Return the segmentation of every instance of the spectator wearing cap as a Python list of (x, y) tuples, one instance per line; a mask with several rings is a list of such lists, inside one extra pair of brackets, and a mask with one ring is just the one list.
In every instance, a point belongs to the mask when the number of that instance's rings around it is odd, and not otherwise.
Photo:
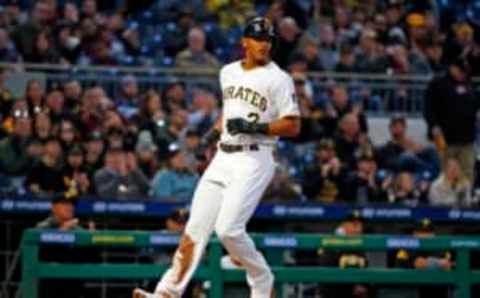
[(454, 35), (452, 39), (447, 41), (444, 45), (444, 59), (447, 64), (449, 64), (455, 61), (457, 57), (464, 56), (466, 51), (471, 48), (474, 44), (474, 36), (475, 32), (471, 25), (467, 23), (458, 23), (451, 26), (452, 27)]
[(142, 172), (149, 180), (153, 178), (159, 167), (158, 162), (156, 155), (157, 151), (157, 147), (153, 141), (153, 138), (149, 131), (144, 130), (139, 133), (137, 142), (135, 146), (135, 152), (138, 162), (138, 167)]
[(43, 197), (65, 191), (67, 187), (63, 178), (62, 171), (62, 148), (59, 140), (51, 136), (44, 144), (44, 151), (40, 160), (35, 164), (31, 168), (28, 172), (26, 177), (25, 184), (29, 191), (38, 196), (43, 196)]
[(480, 100), (470, 81), (470, 67), (465, 59), (459, 58), (449, 65), (447, 74), (433, 79), (429, 84), (425, 94), (424, 116), (428, 126), (429, 134), (436, 143), (442, 157), (444, 159), (451, 157), (458, 159), (460, 165), (469, 181), (473, 182), (474, 176), (474, 171), (475, 153), (473, 144), (476, 136), (476, 129), (477, 113), (480, 107)]
[(78, 144), (74, 144), (68, 149), (66, 159), (65, 165), (62, 170), (63, 179), (66, 186), (68, 190), (73, 191), (81, 195), (85, 195), (93, 192), (93, 189), (88, 172), (84, 164), (84, 153), (82, 147)]
[(432, 183), (429, 194), (429, 201), (431, 205), (438, 206), (444, 206), (457, 207), (461, 206), (466, 207), (470, 206), (472, 202), (472, 198), (471, 194), (472, 188), (472, 184), (468, 178), (463, 173), (458, 161), (450, 157), (447, 161), (444, 169), (438, 178)]
[(105, 155), (104, 167), (97, 171), (94, 176), (94, 180), (97, 196), (104, 198), (122, 200), (135, 198), (139, 199), (143, 198), (147, 195), (149, 188), (149, 184), (148, 180), (138, 167), (135, 155), (129, 152), (125, 152), (122, 147), (110, 147)]
[(200, 136), (199, 132), (195, 129), (190, 128), (186, 132), (184, 136), (180, 140), (180, 144), (181, 150), (185, 157), (186, 163), (191, 172), (197, 172), (197, 162), (198, 164), (197, 155), (197, 149), (199, 145), (200, 141)]
[(169, 154), (169, 148), (170, 144), (179, 142), (179, 140), (184, 134), (188, 129), (188, 112), (184, 110), (180, 109), (172, 112), (169, 116), (166, 125), (160, 127), (155, 137), (155, 141), (158, 146), (159, 154), (159, 159), (164, 160)]
[(336, 155), (335, 144), (332, 139), (321, 139), (316, 147), (315, 163), (307, 166), (303, 175), (302, 188), (304, 195), (311, 200), (319, 201), (327, 203), (335, 202), (338, 198), (342, 185), (343, 180), (346, 174), (346, 169)]
[(390, 136), (390, 140), (377, 148), (377, 155), (380, 167), (391, 171), (397, 173), (401, 171), (407, 171), (419, 174), (423, 172), (428, 171), (433, 177), (437, 176), (440, 170), (440, 159), (436, 150), (433, 146), (423, 145), (417, 142), (407, 134), (408, 132), (407, 119), (401, 115), (394, 115), (390, 120), (389, 128)]
[(177, 54), (175, 58), (176, 62), (176, 66), (182, 68), (218, 68), (220, 64), (216, 57), (209, 53), (206, 48), (206, 38), (205, 33), (200, 27), (195, 27), (189, 30), (187, 44), (188, 42), (188, 47)]
[[(400, 249), (395, 256), (394, 267), (399, 268), (406, 268), (422, 270), (432, 270), (451, 271), (454, 265), (453, 255), (448, 251), (436, 251), (412, 250)], [(450, 297), (449, 292), (445, 287), (426, 285), (424, 286), (420, 286), (416, 291), (416, 297), (422, 298), (435, 297), (445, 298)], [(433, 224), (431, 220), (427, 218), (423, 218), (417, 222), (413, 230), (413, 237), (426, 238), (435, 236), (435, 232)], [(399, 293), (405, 294), (407, 292), (398, 289)], [(410, 293), (412, 291), (406, 291)]]
[(348, 175), (339, 195), (344, 201), (363, 204), (374, 202), (381, 202), (387, 200), (387, 194), (386, 192), (392, 182), (393, 182), (391, 177), (387, 177), (383, 179), (379, 179), (378, 174), (377, 163), (372, 149), (367, 146), (359, 148), (356, 153), (356, 169)]
[(335, 67), (335, 72), (337, 72), (352, 73), (357, 71), (355, 67), (356, 67), (356, 56), (354, 52), (354, 49), (352, 45), (348, 43), (344, 43), (340, 46), (339, 55), (339, 59)]
[[(342, 269), (353, 268), (363, 269), (368, 267), (368, 260), (365, 253), (362, 251), (337, 251), (327, 250), (320, 248), (317, 252), (318, 266), (335, 267)], [(355, 284), (333, 285), (324, 285), (320, 286), (321, 297), (330, 298), (366, 298), (372, 296), (372, 291), (367, 284)], [(360, 210), (352, 210), (335, 230), (335, 234), (346, 236), (361, 236), (364, 232), (364, 223)]]
[[(54, 229), (62, 231), (80, 231), (86, 229), (94, 232), (96, 224), (92, 221), (81, 223), (80, 219), (75, 216), (75, 206), (78, 198), (74, 192), (69, 191), (60, 193), (53, 196), (51, 200), (51, 213), (47, 218), (36, 224), (36, 228), (41, 229)], [(39, 258), (45, 262), (68, 262), (89, 263), (93, 262), (93, 255), (98, 255), (98, 251), (94, 251), (90, 248), (80, 248), (77, 246), (58, 246), (42, 244), (39, 250)], [(79, 298), (87, 296), (91, 296), (92, 292), (87, 294), (82, 281), (70, 280), (45, 280), (40, 282), (39, 291), (41, 297), (46, 297), (57, 298), (66, 297)]]
[(119, 99), (116, 101), (118, 110), (123, 117), (128, 119), (135, 115), (138, 111), (139, 99), (139, 90), (136, 78), (132, 75), (128, 75), (123, 77), (121, 81), (121, 87)]
[(0, 141), (0, 171), (9, 175), (23, 175), (30, 166), (31, 161), (28, 154), (26, 145), (28, 140), (32, 133), (32, 122), (29, 114), (26, 109), (15, 109), (12, 111), (13, 127), (11, 134), (7, 137)]
[(62, 192), (52, 196), (51, 215), (37, 224), (36, 227), (42, 229), (58, 229), (67, 231), (68, 230), (77, 230), (82, 229), (80, 225), (79, 219), (75, 217), (75, 205), (77, 201), (78, 197), (74, 193), (68, 192)]
[(172, 144), (169, 149), (170, 149), (168, 163), (167, 167), (159, 171), (155, 176), (152, 182), (150, 196), (157, 200), (188, 201), (190, 201), (196, 185), (198, 181), (198, 176), (189, 170), (184, 155), (176, 144)]

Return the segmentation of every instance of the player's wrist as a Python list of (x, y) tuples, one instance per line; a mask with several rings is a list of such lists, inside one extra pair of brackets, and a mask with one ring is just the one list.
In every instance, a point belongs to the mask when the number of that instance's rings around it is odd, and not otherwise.
[(269, 134), (270, 127), (269, 123), (256, 123), (254, 127), (255, 133), (257, 133), (267, 135)]

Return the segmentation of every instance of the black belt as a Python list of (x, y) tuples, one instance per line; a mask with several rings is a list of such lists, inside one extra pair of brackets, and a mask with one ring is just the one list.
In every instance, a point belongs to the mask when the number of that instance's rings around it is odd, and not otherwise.
[(238, 145), (234, 145), (222, 143), (220, 143), (219, 146), (220, 149), (226, 153), (231, 153), (247, 151), (259, 151), (259, 146), (258, 144)]

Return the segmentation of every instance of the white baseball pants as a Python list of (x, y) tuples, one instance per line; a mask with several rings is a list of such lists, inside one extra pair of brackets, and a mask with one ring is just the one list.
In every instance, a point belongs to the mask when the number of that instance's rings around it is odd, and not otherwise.
[(219, 150), (202, 177), (196, 189), (193, 199), (190, 217), (185, 230), (173, 259), (172, 265), (157, 285), (155, 293), (167, 294), (164, 297), (181, 297), (202, 256), (213, 229), (230, 255), (238, 259), (246, 269), (248, 285), (251, 289), (251, 298), (269, 298), (273, 285), (273, 275), (266, 261), (260, 252), (256, 250), (254, 243), (246, 231), (246, 225), (253, 214), (265, 190), (269, 184), (274, 174), (275, 166), (271, 147), (260, 146), (260, 151), (247, 151), (232, 153), (226, 153)]

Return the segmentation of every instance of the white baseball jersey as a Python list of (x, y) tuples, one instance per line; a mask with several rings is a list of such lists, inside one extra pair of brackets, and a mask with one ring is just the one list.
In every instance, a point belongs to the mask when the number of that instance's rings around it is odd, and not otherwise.
[(223, 117), (221, 142), (229, 144), (274, 144), (277, 138), (273, 136), (239, 134), (232, 136), (226, 129), (226, 123), (228, 119), (241, 118), (260, 123), (268, 123), (286, 116), (299, 116), (300, 114), (297, 99), (295, 93), (293, 81), (289, 75), (278, 67), (276, 63), (271, 62), (264, 66), (257, 67), (250, 70), (246, 70), (242, 67), (241, 61), (237, 61), (224, 66), (220, 72), (220, 84), (223, 95)]

